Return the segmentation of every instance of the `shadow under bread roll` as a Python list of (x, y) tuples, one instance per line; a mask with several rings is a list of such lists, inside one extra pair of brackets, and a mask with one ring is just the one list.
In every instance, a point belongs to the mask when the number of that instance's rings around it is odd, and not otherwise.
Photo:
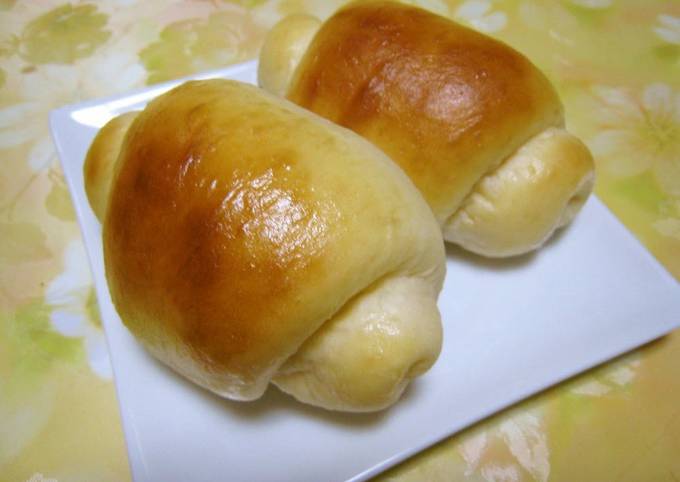
[(323, 23), (311, 16), (298, 15), (285, 18), (270, 31), (261, 52), (258, 76), (262, 87), (355, 132), (374, 143), (400, 165), (424, 195), (439, 222), (445, 239), (484, 256), (501, 257), (525, 253), (542, 245), (556, 229), (571, 222), (593, 189), (594, 173), (592, 157), (583, 143), (564, 129), (564, 111), (555, 90), (545, 76), (522, 55), (498, 41), (422, 9), (394, 2), (366, 1), (349, 4)]
[(85, 173), (95, 164), (114, 163), (109, 185), (86, 175), (90, 196), (107, 200), (102, 215), (105, 269), (112, 300), (124, 324), (154, 356), (197, 384), (232, 400), (255, 400), (262, 395), (270, 381), (303, 402), (334, 410), (371, 411), (385, 408), (397, 400), (410, 380), (429, 370), (441, 350), (441, 322), (436, 303), (445, 272), (443, 241), (436, 220), (413, 184), (386, 155), (359, 136), (253, 86), (226, 80), (205, 80), (186, 83), (157, 98), (132, 119), (124, 136), (115, 127), (130, 119), (115, 119), (96, 136), (86, 160)]

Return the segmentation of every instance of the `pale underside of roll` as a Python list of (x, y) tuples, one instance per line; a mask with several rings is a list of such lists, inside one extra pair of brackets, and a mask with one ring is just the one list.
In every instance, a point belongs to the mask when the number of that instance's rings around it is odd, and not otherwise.
[(443, 242), (437, 222), (412, 182), (378, 149), (355, 134), (253, 86), (225, 80), (189, 82), (152, 101), (144, 111), (115, 118), (100, 131), (89, 150), (84, 169), (86, 189), (91, 206), (102, 223), (106, 276), (114, 304), (124, 324), (154, 356), (197, 384), (231, 400), (257, 400), (271, 382), (303, 402), (334, 410), (371, 411), (386, 408), (399, 398), (409, 381), (428, 370), (440, 354), (442, 330), (436, 301), (445, 273)]
[(593, 160), (585, 144), (565, 130), (562, 104), (549, 81), (527, 58), (500, 42), (421, 9), (393, 2), (365, 2), (348, 5), (324, 22), (306, 15), (293, 15), (282, 20), (269, 32), (260, 55), (258, 78), (261, 86), (367, 138), (391, 157), (409, 175), (428, 202), (440, 224), (445, 239), (483, 256), (500, 257), (522, 254), (540, 247), (557, 229), (570, 223), (591, 193), (594, 182)]

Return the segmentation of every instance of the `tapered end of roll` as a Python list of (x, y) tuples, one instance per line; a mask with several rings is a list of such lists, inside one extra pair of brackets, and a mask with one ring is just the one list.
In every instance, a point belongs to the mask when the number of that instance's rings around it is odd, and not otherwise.
[(503, 257), (524, 254), (541, 246), (557, 229), (570, 223), (579, 211), (592, 191), (594, 183), (594, 168), (592, 156), (586, 146), (578, 139), (562, 128), (549, 128), (533, 138), (507, 159), (494, 171), (482, 179), (456, 212), (444, 222), (443, 229), (445, 239), (476, 253), (490, 257)]
[(312, 16), (296, 14), (286, 17), (274, 26), (267, 35), (260, 56), (258, 70), (258, 85), (269, 92), (284, 97), (295, 71), (314, 36), (322, 24), (320, 20)]
[(436, 361), (442, 346), (442, 326), (432, 285), (420, 278), (396, 277), (383, 280), (358, 295), (346, 305), (302, 346), (279, 370), (273, 381), (279, 388), (303, 402), (329, 409), (353, 412), (369, 412), (384, 409), (397, 401), (411, 380), (426, 372)]
[(105, 214), (115, 166), (124, 138), (131, 124), (139, 112), (129, 112), (116, 117), (107, 123), (97, 134), (87, 154), (83, 169), (85, 190), (91, 207), (99, 221), (103, 222)]

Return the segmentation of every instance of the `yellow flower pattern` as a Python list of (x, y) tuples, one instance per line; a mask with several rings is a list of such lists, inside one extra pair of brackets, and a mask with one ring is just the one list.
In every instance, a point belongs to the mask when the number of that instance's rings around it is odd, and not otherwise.
[[(267, 29), (285, 14), (305, 12), (325, 18), (346, 1), (294, 0), (0, 0), (0, 203), (0, 481), (129, 480), (130, 476), (106, 351), (75, 217), (48, 131), (47, 113), (59, 105), (119, 93), (148, 84), (255, 58)], [(677, 279), (680, 275), (680, 3), (668, 0), (406, 0), (494, 36), (516, 47), (542, 68), (561, 92), (571, 129), (588, 143), (597, 161), (599, 195)], [(441, 443), (378, 478), (393, 481), (525, 481), (680, 480), (680, 333), (662, 340), (550, 390)]]
[(631, 89), (602, 86), (595, 86), (591, 89), (595, 97), (597, 118), (599, 131), (589, 142), (594, 155), (598, 158), (600, 167), (615, 177), (630, 177), (651, 171), (659, 189), (669, 196), (680, 196), (680, 184), (676, 183), (680, 176), (680, 160), (676, 157), (680, 149), (680, 90), (676, 91), (666, 83), (654, 83), (643, 87), (640, 91), (636, 92)]

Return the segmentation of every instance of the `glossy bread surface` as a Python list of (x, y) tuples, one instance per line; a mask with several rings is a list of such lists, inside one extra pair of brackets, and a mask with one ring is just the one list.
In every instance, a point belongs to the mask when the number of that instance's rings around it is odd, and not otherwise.
[(430, 344), (429, 365), (435, 361), (440, 342), (439, 316), (434, 307), (443, 276), (443, 247), (437, 224), (412, 183), (380, 151), (358, 136), (251, 86), (221, 79), (187, 83), (152, 101), (133, 123), (123, 143), (103, 230), (106, 273), (114, 303), (126, 325), (156, 356), (197, 383), (230, 398), (250, 399), (259, 397), (278, 367), (351, 298), (384, 277), (414, 277), (426, 285), (434, 315), (423, 321), (422, 328), (436, 330), (438, 343)]
[(562, 107), (554, 90), (545, 77), (522, 55), (493, 39), (421, 9), (392, 2), (364, 2), (350, 5), (326, 21), (314, 38), (300, 64), (287, 93), (291, 100), (339, 124), (350, 128), (378, 145), (405, 170), (427, 199), (440, 222), (453, 213), (477, 181), (530, 138), (549, 126), (562, 124)]

